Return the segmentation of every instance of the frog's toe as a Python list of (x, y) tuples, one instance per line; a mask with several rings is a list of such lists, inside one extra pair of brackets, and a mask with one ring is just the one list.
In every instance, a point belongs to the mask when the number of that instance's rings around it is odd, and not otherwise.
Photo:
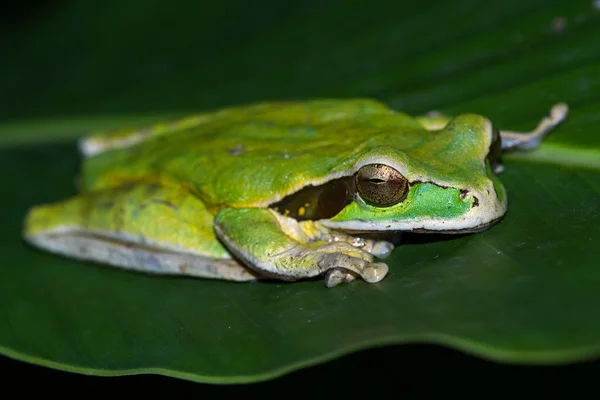
[[(345, 243), (338, 243), (337, 251), (329, 253), (333, 246), (325, 246), (322, 250), (326, 251), (320, 254), (318, 263), (321, 273), (332, 274), (328, 279), (326, 276), (326, 281), (331, 281), (332, 286), (346, 279), (342, 274), (349, 273), (353, 273), (366, 280), (375, 279), (370, 268), (374, 257), (370, 254), (364, 251), (353, 248)], [(330, 271), (340, 270), (343, 273), (331, 272)]]
[(359, 276), (367, 282), (372, 283), (378, 282), (384, 278), (388, 272), (388, 266), (384, 263), (372, 263), (359, 258), (351, 257), (344, 254), (335, 254), (322, 260), (325, 272), (325, 283), (327, 287), (332, 287), (344, 282), (348, 282)]
[(385, 258), (389, 256), (392, 252), (394, 248), (394, 246), (392, 243), (384, 241), (378, 241), (373, 247), (370, 253), (379, 258)]
[(324, 280), (325, 284), (328, 288), (337, 286), (341, 284), (350, 282), (356, 278), (356, 276), (349, 272), (341, 269), (331, 269), (326, 272)]
[(365, 267), (361, 275), (364, 280), (369, 283), (373, 283), (381, 281), (387, 274), (390, 268), (384, 263), (371, 263)]

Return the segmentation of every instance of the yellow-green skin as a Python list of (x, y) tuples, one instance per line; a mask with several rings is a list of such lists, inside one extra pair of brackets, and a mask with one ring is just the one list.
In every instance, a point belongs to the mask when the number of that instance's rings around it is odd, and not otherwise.
[[(385, 256), (392, 249), (388, 242), (361, 239), (359, 232), (422, 231), (452, 232), (481, 230), (498, 220), (506, 212), (506, 198), (503, 186), (494, 175), (486, 158), (496, 134), (486, 117), (467, 114), (428, 126), (426, 118), (416, 118), (394, 111), (374, 100), (323, 100), (289, 103), (270, 103), (224, 109), (138, 130), (128, 130), (92, 135), (81, 142), (82, 152), (88, 155), (83, 161), (81, 194), (63, 202), (35, 207), (27, 216), (24, 235), (31, 244), (68, 256), (151, 272), (185, 274), (234, 280), (249, 280), (264, 277), (294, 280), (338, 271), (326, 277), (332, 285), (359, 276), (368, 281), (378, 281), (388, 272), (385, 264), (372, 262), (375, 255)], [(337, 178), (354, 175), (361, 166), (373, 163), (387, 164), (402, 173), (409, 181), (410, 189), (405, 200), (390, 207), (373, 207), (359, 196), (334, 217), (326, 220), (298, 222), (269, 209), (270, 205), (309, 185), (320, 185)], [(431, 130), (436, 124), (445, 128)]]

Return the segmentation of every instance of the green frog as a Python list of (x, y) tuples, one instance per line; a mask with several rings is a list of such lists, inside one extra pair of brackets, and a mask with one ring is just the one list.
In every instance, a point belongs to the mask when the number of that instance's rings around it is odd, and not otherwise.
[(226, 108), (137, 129), (124, 129), (93, 134), (78, 142), (83, 159), (79, 194), (60, 202), (32, 207), (24, 221), (24, 239), (35, 247), (73, 258), (156, 274), (173, 274), (238, 281), (265, 279), (292, 281), (322, 276), (328, 288), (360, 278), (368, 283), (380, 282), (389, 271), (382, 261), (395, 247), (388, 234), (403, 232), (465, 233), (485, 230), (500, 220), (507, 211), (507, 194), (496, 174), (502, 171), (501, 155), (503, 151), (535, 149), (548, 131), (565, 119), (568, 109), (565, 103), (555, 105), (533, 132), (521, 133), (499, 130), (484, 116), (469, 113), (453, 117), (435, 114), (414, 117), (391, 109), (377, 101), (365, 99), (336, 100), (326, 99), (300, 102), (272, 102)]

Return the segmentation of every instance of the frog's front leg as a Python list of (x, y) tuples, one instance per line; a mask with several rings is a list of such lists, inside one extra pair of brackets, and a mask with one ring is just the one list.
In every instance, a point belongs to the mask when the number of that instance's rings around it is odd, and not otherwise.
[[(234, 255), (246, 263), (249, 267), (276, 278), (291, 281), (325, 274), (325, 283), (329, 287), (351, 280), (355, 274), (370, 283), (377, 282), (384, 278), (388, 271), (387, 265), (383, 263), (373, 263), (374, 255), (344, 240), (334, 241), (321, 240), (323, 236), (318, 230), (323, 228), (314, 223), (303, 225), (290, 218), (282, 217), (274, 211), (267, 209), (254, 208), (238, 209), (229, 208), (220, 210), (215, 219), (215, 230), (218, 236)], [(341, 273), (328, 272), (336, 270)]]

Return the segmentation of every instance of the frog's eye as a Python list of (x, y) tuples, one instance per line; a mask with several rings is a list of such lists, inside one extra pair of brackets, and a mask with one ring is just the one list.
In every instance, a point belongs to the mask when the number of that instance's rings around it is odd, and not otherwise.
[(356, 175), (356, 186), (361, 196), (365, 202), (374, 206), (385, 207), (391, 206), (400, 202), (405, 198), (408, 191), (408, 180), (399, 172), (395, 169), (384, 164), (369, 164), (360, 168)]

